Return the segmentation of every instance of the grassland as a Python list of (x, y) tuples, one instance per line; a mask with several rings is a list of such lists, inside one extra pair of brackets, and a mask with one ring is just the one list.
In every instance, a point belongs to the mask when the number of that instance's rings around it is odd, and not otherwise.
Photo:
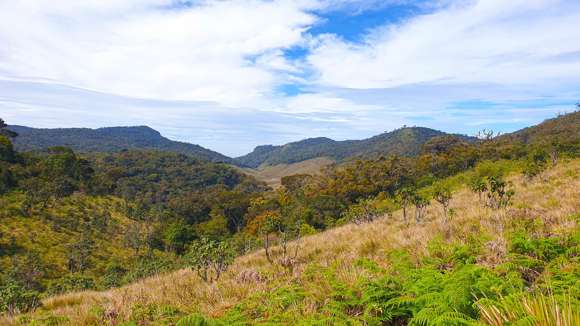
[[(578, 238), (580, 203), (580, 159), (561, 163), (530, 182), (518, 174), (510, 176), (516, 192), (510, 208), (497, 210), (481, 207), (477, 196), (464, 187), (457, 190), (451, 203), (452, 217), (449, 223), (443, 223), (441, 206), (434, 202), (428, 207), (425, 219), (420, 223), (403, 224), (400, 210), (371, 223), (359, 225), (349, 224), (301, 239), (293, 244), (300, 246), (297, 263), (292, 270), (268, 263), (262, 250), (239, 258), (224, 276), (217, 283), (204, 283), (193, 271), (186, 269), (149, 278), (127, 286), (102, 292), (80, 292), (44, 299), (42, 308), (29, 315), (0, 318), (1, 325), (22, 325), (34, 321), (40, 325), (171, 325), (184, 316), (194, 313), (226, 320), (241, 320), (233, 315), (242, 316), (253, 323), (270, 324), (313, 324), (313, 315), (322, 324), (348, 323), (357, 325), (366, 312), (356, 308), (334, 308), (337, 302), (346, 302), (351, 299), (361, 297), (368, 288), (361, 285), (380, 279), (378, 270), (387, 270), (398, 266), (396, 260), (398, 254), (405, 253), (408, 263), (418, 268), (427, 259), (437, 262), (437, 269), (449, 271), (456, 267), (456, 248), (465, 248), (473, 258), (470, 264), (492, 270), (501, 268), (510, 262), (511, 239), (517, 226), (525, 225), (530, 234), (548, 238), (569, 237)], [(558, 268), (578, 279), (580, 271), (576, 258), (575, 263), (563, 262)], [(534, 275), (535, 280), (549, 280), (538, 284), (550, 283), (554, 270), (546, 267), (539, 275)], [(240, 276), (248, 271), (260, 277), (247, 281)], [(477, 250), (472, 250), (475, 241)]]
[(335, 163), (335, 161), (329, 158), (321, 157), (290, 164), (280, 164), (271, 166), (269, 165), (262, 165), (256, 169), (246, 168), (240, 168), (241, 171), (250, 175), (274, 188), (280, 186), (282, 177), (298, 174), (303, 174), (316, 175), (325, 167)]

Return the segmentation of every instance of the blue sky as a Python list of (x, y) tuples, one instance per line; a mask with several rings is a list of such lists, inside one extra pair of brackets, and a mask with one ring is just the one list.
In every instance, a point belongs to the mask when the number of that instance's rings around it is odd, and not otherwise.
[(41, 0), (0, 1), (0, 116), (10, 123), (39, 127), (97, 127), (121, 125), (149, 125), (173, 139), (191, 142), (234, 156), (243, 154), (262, 144), (280, 144), (309, 137), (323, 136), (338, 139), (361, 139), (405, 125), (420, 125), (451, 132), (473, 134), (486, 127), (506, 133), (572, 110), (580, 98), (580, 2), (573, 0), (253, 0), (54, 0), (49, 4)]

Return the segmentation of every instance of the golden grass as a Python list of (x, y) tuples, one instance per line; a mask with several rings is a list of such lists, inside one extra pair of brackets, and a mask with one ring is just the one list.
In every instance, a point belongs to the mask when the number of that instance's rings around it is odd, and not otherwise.
[(516, 300), (509, 298), (503, 298), (503, 302), (499, 305), (493, 305), (477, 304), (482, 316), (482, 320), (489, 325), (496, 326), (502, 326), (508, 324), (525, 324), (521, 321), (525, 318), (533, 317), (533, 324), (539, 326), (575, 326), (580, 325), (580, 311), (575, 310), (572, 306), (570, 297), (564, 304), (560, 304), (553, 295), (546, 296), (544, 295), (526, 297)]
[(259, 180), (265, 182), (271, 187), (275, 188), (280, 186), (282, 177), (298, 174), (305, 174), (316, 175), (325, 167), (335, 163), (335, 161), (329, 158), (324, 157), (321, 157), (290, 164), (280, 164), (272, 166), (266, 165), (261, 166), (256, 169), (245, 168), (239, 170), (245, 173), (253, 176)]
[[(371, 257), (381, 265), (389, 264), (382, 253), (392, 249), (405, 249), (417, 259), (426, 253), (428, 241), (438, 234), (445, 234), (449, 241), (465, 241), (468, 234), (483, 233), (490, 237), (485, 254), (477, 258), (480, 263), (490, 265), (499, 264), (504, 257), (506, 242), (502, 235), (505, 225), (516, 216), (529, 216), (542, 219), (546, 230), (554, 234), (577, 227), (577, 222), (569, 217), (580, 212), (580, 159), (563, 163), (548, 171), (540, 179), (529, 183), (519, 176), (510, 177), (516, 189), (513, 207), (506, 210), (494, 211), (480, 207), (476, 195), (465, 189), (454, 194), (451, 206), (456, 212), (448, 225), (443, 225), (441, 207), (435, 203), (431, 204), (422, 223), (407, 226), (402, 223), (402, 212), (395, 212), (392, 217), (385, 217), (369, 224), (358, 225), (350, 224), (300, 239), (299, 267), (292, 273), (268, 263), (262, 250), (240, 257), (218, 283), (212, 284), (203, 283), (191, 270), (182, 270), (149, 278), (127, 286), (102, 292), (85, 292), (68, 294), (43, 300), (44, 307), (34, 314), (38, 315), (48, 312), (69, 317), (72, 325), (89, 324), (91, 307), (100, 306), (115, 313), (118, 320), (127, 320), (131, 313), (131, 308), (137, 304), (171, 305), (185, 312), (198, 312), (212, 316), (218, 316), (228, 309), (254, 293), (271, 290), (277, 285), (301, 277), (306, 264), (313, 263), (323, 266), (338, 264), (344, 267), (341, 278), (354, 280), (359, 271), (353, 267), (353, 262), (363, 256)], [(236, 277), (241, 271), (254, 270), (267, 277), (266, 282), (240, 283)], [(0, 319), (0, 324), (15, 325), (15, 319)], [(315, 303), (307, 310), (317, 308)], [(554, 205), (554, 200), (558, 200), (558, 205)], [(322, 297), (324, 289), (319, 289)], [(318, 286), (313, 282), (313, 289)]]

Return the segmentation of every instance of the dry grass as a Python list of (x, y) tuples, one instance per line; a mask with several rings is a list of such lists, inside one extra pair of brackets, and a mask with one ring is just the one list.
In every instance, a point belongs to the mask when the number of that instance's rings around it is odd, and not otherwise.
[[(449, 241), (464, 241), (467, 234), (482, 233), (490, 236), (487, 252), (477, 260), (483, 264), (492, 265), (500, 263), (504, 257), (506, 242), (502, 235), (505, 225), (515, 218), (542, 218), (546, 231), (555, 234), (578, 225), (568, 217), (580, 211), (580, 159), (561, 164), (557, 167), (544, 173), (543, 177), (531, 183), (518, 176), (511, 177), (516, 189), (513, 206), (506, 210), (494, 211), (483, 208), (478, 204), (477, 196), (464, 189), (455, 194), (451, 204), (456, 213), (448, 226), (443, 224), (441, 207), (433, 202), (427, 210), (425, 221), (419, 224), (403, 225), (401, 212), (397, 212), (390, 218), (386, 217), (369, 224), (359, 225), (347, 225), (301, 239), (300, 265), (293, 274), (266, 262), (264, 252), (260, 251), (238, 258), (233, 266), (217, 284), (205, 284), (192, 271), (184, 270), (149, 278), (127, 286), (103, 292), (86, 292), (69, 294), (43, 300), (44, 308), (35, 314), (41, 314), (47, 310), (57, 315), (69, 316), (73, 325), (90, 324), (90, 309), (96, 305), (114, 313), (118, 320), (125, 320), (131, 315), (131, 307), (138, 304), (172, 305), (185, 312), (199, 312), (212, 316), (218, 316), (253, 293), (270, 290), (277, 285), (300, 277), (305, 265), (311, 262), (324, 266), (338, 263), (344, 267), (344, 279), (355, 278), (357, 271), (353, 266), (353, 262), (363, 256), (371, 257), (383, 266), (389, 264), (382, 253), (392, 249), (404, 249), (418, 258), (426, 253), (428, 241), (438, 234), (445, 234)], [(262, 282), (240, 282), (236, 277), (241, 271), (255, 270), (268, 279)], [(9, 324), (15, 323), (13, 319), (0, 319), (0, 323)]]
[(307, 174), (314, 175), (319, 173), (325, 167), (335, 163), (335, 161), (329, 158), (321, 157), (290, 164), (282, 164), (271, 166), (261, 166), (256, 169), (239, 169), (243, 172), (253, 176), (259, 180), (265, 182), (271, 187), (275, 188), (279, 186), (283, 177), (298, 174)]

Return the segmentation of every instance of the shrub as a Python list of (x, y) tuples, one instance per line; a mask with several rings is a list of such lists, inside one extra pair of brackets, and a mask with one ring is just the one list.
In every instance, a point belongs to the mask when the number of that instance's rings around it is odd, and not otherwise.
[(114, 261), (109, 263), (108, 263), (105, 269), (105, 272), (102, 279), (102, 286), (106, 288), (117, 287), (123, 284), (123, 278), (127, 272), (123, 265), (118, 262)]
[(450, 186), (442, 182), (439, 182), (434, 185), (433, 194), (434, 199), (440, 204), (442, 205), (443, 209), (444, 223), (447, 223), (448, 217), (448, 210), (450, 202), (452, 198), (452, 195)]
[(488, 200), (487, 205), (490, 207), (495, 209), (504, 208), (511, 204), (511, 200), (515, 192), (511, 187), (511, 185), (499, 177), (490, 177), (487, 179), (488, 187), (487, 198)]
[(195, 241), (192, 244), (186, 258), (188, 264), (204, 281), (208, 282), (217, 281), (220, 277), (222, 273), (226, 271), (229, 266), (233, 261), (235, 254), (229, 243), (222, 241), (220, 242), (206, 238), (202, 238), (201, 240)]
[(39, 293), (35, 291), (30, 291), (15, 283), (10, 283), (0, 287), (0, 313), (5, 312), (12, 314), (24, 313), (40, 306), (41, 302), (40, 301)]
[(93, 289), (95, 288), (95, 282), (93, 278), (79, 274), (71, 274), (51, 283), (48, 288), (48, 293), (53, 294), (61, 294), (69, 292), (84, 290)]
[(523, 173), (526, 178), (531, 179), (540, 174), (547, 168), (547, 155), (545, 151), (538, 149), (536, 149), (529, 154), (527, 158), (524, 166)]

